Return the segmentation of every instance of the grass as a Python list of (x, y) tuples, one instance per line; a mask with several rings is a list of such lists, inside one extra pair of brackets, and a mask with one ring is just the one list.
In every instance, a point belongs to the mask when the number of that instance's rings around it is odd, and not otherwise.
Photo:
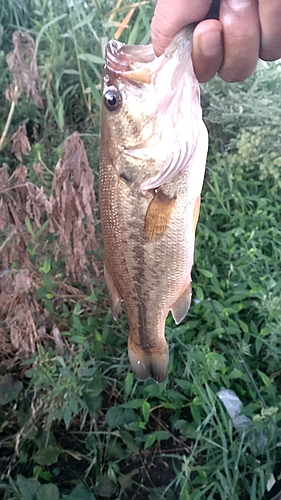
[[(262, 498), (272, 472), (277, 478), (281, 471), (280, 438), (281, 400), (280, 282), (280, 153), (277, 139), (280, 135), (280, 69), (275, 63), (259, 68), (253, 77), (241, 84), (230, 85), (215, 79), (201, 89), (204, 114), (210, 133), (210, 149), (196, 241), (195, 265), (193, 272), (193, 303), (185, 323), (177, 326), (168, 318), (166, 331), (171, 357), (168, 381), (157, 385), (151, 379), (141, 384), (132, 377), (127, 356), (128, 324), (124, 313), (118, 323), (113, 322), (102, 277), (99, 273), (102, 256), (97, 205), (94, 209), (94, 223), (98, 245), (86, 255), (87, 265), (79, 277), (66, 273), (66, 262), (56, 234), (50, 231), (51, 220), (46, 211), (40, 212), (39, 228), (33, 215), (20, 214), (20, 222), (16, 229), (11, 222), (1, 228), (0, 304), (15, 308), (24, 305), (23, 311), (30, 311), (32, 322), (21, 323), (20, 336), (8, 309), (0, 312), (1, 365), (0, 370), (0, 489), (5, 500), (112, 499), (121, 498), (159, 500), (215, 499), (256, 500)], [(43, 188), (49, 201), (56, 165), (63, 152), (63, 142), (72, 133), (78, 130), (84, 143), (97, 188), (100, 97), (100, 84), (104, 47), (130, 12), (131, 18), (120, 38), (126, 43), (148, 43), (149, 25), (153, 9), (149, 2), (72, 2), (41, 2), (30, 0), (20, 3), (9, 0), (0, 12), (3, 35), (0, 41), (0, 85), (3, 92), (13, 80), (4, 59), (12, 47), (12, 32), (19, 27), (34, 37), (43, 108), (39, 108), (22, 93), (12, 114), (1, 152), (1, 161), (8, 164), (8, 181), (3, 172), (1, 198), (3, 204), (17, 202), (18, 162), (11, 151), (11, 137), (21, 124), (25, 123), (31, 151), (23, 157), (28, 181)], [(250, 419), (249, 428), (238, 432), (217, 395), (222, 386), (236, 392), (243, 404), (243, 414)], [(0, 136), (5, 128), (10, 107), (1, 91)], [(19, 227), (28, 248), (17, 247), (16, 235)]]

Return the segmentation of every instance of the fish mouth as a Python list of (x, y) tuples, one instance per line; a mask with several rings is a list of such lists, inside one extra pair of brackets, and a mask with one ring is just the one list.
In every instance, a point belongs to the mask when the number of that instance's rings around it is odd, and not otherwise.
[(146, 66), (156, 58), (152, 45), (141, 46), (127, 45), (115, 40), (112, 40), (108, 42), (106, 50), (106, 61), (105, 70), (109, 77), (114, 79), (117, 78), (133, 80), (138, 83), (151, 83), (151, 70)]
[(113, 85), (114, 80), (119, 78), (124, 81), (129, 81), (134, 84), (149, 84), (154, 81), (159, 71), (166, 62), (171, 59), (176, 51), (179, 51), (180, 55), (179, 59), (182, 59), (184, 54), (188, 54), (191, 49), (187, 50), (187, 46), (191, 47), (190, 41), (194, 30), (194, 25), (190, 25), (179, 32), (165, 52), (162, 56), (156, 57), (152, 44), (148, 45), (128, 45), (116, 40), (110, 40), (107, 45), (105, 57), (106, 61), (104, 73), (106, 80)]
[(108, 42), (106, 50), (106, 69), (118, 75), (123, 75), (123, 73), (129, 70), (129, 63), (126, 57), (125, 50), (124, 51), (125, 44), (122, 43), (116, 40), (112, 40)]

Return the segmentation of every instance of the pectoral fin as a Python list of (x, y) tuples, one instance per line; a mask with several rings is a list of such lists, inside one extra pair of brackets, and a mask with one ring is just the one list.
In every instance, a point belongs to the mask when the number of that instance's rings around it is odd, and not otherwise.
[(116, 321), (119, 315), (121, 307), (121, 303), (122, 299), (119, 293), (118, 292), (116, 287), (109, 272), (108, 271), (105, 264), (104, 265), (104, 275), (107, 287), (109, 297), (109, 301), (112, 312), (113, 317), (115, 321)]
[(187, 313), (190, 307), (192, 292), (191, 282), (186, 289), (172, 306), (171, 310), (175, 323), (178, 324), (183, 320)]
[(164, 234), (168, 225), (170, 221), (173, 209), (176, 201), (176, 197), (172, 198), (168, 198), (160, 189), (155, 195), (149, 204), (145, 218), (144, 231), (145, 236), (148, 241), (152, 241), (156, 239)]
[(199, 216), (200, 210), (201, 198), (199, 194), (195, 202), (193, 214), (193, 228), (195, 234), (195, 232)]

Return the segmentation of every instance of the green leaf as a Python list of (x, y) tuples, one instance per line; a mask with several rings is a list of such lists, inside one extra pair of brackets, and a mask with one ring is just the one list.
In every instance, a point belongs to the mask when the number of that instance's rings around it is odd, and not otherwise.
[(66, 368), (66, 364), (64, 358), (62, 356), (58, 355), (57, 357), (56, 355), (56, 361), (64, 368)]
[(196, 297), (194, 297), (198, 300), (196, 301), (200, 301), (200, 302), (204, 300), (204, 294), (202, 288), (200, 286), (196, 286), (195, 293), (196, 291)]
[(144, 450), (145, 450), (147, 449), (153, 445), (157, 438), (155, 433), (150, 433), (152, 434), (149, 434), (145, 442), (144, 446)]
[(67, 405), (64, 410), (63, 413), (63, 418), (65, 425), (66, 429), (70, 428), (69, 427), (69, 425), (74, 413), (69, 405)]
[(90, 360), (92, 361), (86, 362), (83, 365), (78, 368), (78, 377), (90, 378), (92, 378), (97, 370), (97, 367), (94, 361)]
[(57, 123), (61, 131), (63, 131), (65, 125), (64, 118), (64, 104), (62, 100), (63, 99), (59, 99), (58, 109), (57, 118)]
[(50, 20), (50, 21), (43, 25), (43, 26), (38, 34), (37, 33), (34, 55), (35, 60), (37, 56), (37, 53), (40, 41), (43, 34), (50, 26), (67, 17), (67, 15), (68, 14), (64, 13), (60, 15)]
[[(155, 487), (149, 491), (148, 495), (148, 500), (191, 500), (189, 493), (185, 496), (184, 492), (181, 492), (180, 497), (173, 492), (172, 489), (175, 489), (165, 486), (161, 486), (159, 487)], [(196, 495), (196, 499), (198, 498)]]
[(36, 500), (37, 496), (37, 492), (40, 486), (40, 483), (35, 479), (31, 478), (27, 479), (22, 475), (18, 475), (17, 478), (17, 484), (20, 492), (22, 496), (22, 500)]
[(214, 277), (211, 277), (211, 282), (213, 286), (213, 291), (214, 289), (215, 293), (219, 294), (221, 293), (221, 289), (220, 284), (216, 276), (212, 276)]
[(0, 405), (4, 405), (16, 399), (21, 391), (22, 391), (23, 386), (22, 382), (16, 379), (7, 373), (6, 375), (2, 376), (2, 377), (0, 381)]
[(130, 372), (128, 372), (125, 379), (124, 386), (124, 392), (126, 397), (128, 397), (131, 393), (134, 381), (134, 378), (132, 373)]
[(96, 493), (101, 496), (107, 498), (111, 497), (111, 496), (116, 490), (118, 486), (111, 480), (106, 476), (104, 474), (103, 476), (99, 476), (97, 479), (96, 486)]
[(96, 87), (96, 85), (95, 85), (86, 71), (84, 71), (85, 77), (87, 81), (87, 83), (91, 91), (92, 97), (100, 109), (101, 107), (101, 95), (99, 91)]
[(54, 484), (43, 484), (45, 485), (41, 485), (37, 492), (37, 500), (59, 500), (60, 495), (58, 487)]
[(83, 54), (79, 54), (78, 57), (79, 59), (84, 61), (89, 62), (96, 64), (103, 64), (105, 63), (104, 59), (100, 57), (93, 54), (85, 53), (81, 53)]
[(59, 455), (61, 451), (58, 447), (53, 446), (49, 446), (45, 448), (40, 450), (39, 450), (33, 455), (33, 459), (38, 463), (41, 465), (45, 465), (48, 466), (53, 464), (57, 462), (58, 460)]
[(146, 401), (144, 401), (142, 405), (142, 412), (144, 419), (145, 422), (147, 423), (149, 419), (150, 415), (150, 404)]
[(84, 400), (86, 404), (88, 409), (92, 413), (96, 412), (101, 406), (102, 404), (102, 400), (101, 395), (96, 396), (90, 393), (86, 393), (83, 397), (83, 402)]
[(198, 269), (199, 272), (204, 276), (208, 278), (213, 278), (213, 273), (208, 270), (204, 269)]
[(119, 478), (118, 476), (118, 481), (120, 485), (122, 490), (124, 490), (132, 487), (133, 483), (133, 479), (132, 481), (133, 476), (137, 474), (139, 472), (139, 468), (136, 468), (126, 474), (120, 474)]
[(119, 406), (114, 406), (107, 411), (106, 416), (106, 422), (109, 427), (113, 429), (114, 428), (120, 425), (124, 422), (124, 410)]
[(190, 390), (191, 382), (189, 380), (185, 380), (176, 378), (175, 381), (179, 386), (180, 387), (185, 391), (189, 391)]
[(162, 430), (158, 430), (160, 431), (155, 431), (154, 433), (156, 436), (157, 441), (160, 442), (160, 441), (169, 439), (171, 436), (170, 432)]
[(49, 259), (45, 259), (45, 260), (43, 264), (40, 268), (40, 271), (44, 273), (44, 274), (48, 274), (50, 272), (51, 268), (51, 264)]
[(246, 323), (239, 319), (238, 321), (239, 325), (243, 331), (244, 333), (248, 333), (249, 329), (248, 325)]
[(41, 226), (35, 234), (35, 239), (38, 239), (40, 235), (41, 235), (48, 225), (50, 221), (48, 218)]
[(194, 421), (197, 426), (201, 423), (201, 416), (200, 407), (203, 405), (199, 404), (199, 405), (195, 403), (192, 403), (190, 406), (191, 413)]
[(27, 217), (25, 217), (25, 224), (28, 231), (31, 235), (33, 239), (35, 239), (35, 235), (33, 229), (29, 218)]
[(265, 386), (266, 387), (267, 387), (272, 384), (272, 380), (263, 372), (259, 370), (257, 370), (258, 373), (262, 381)]
[(129, 432), (125, 430), (121, 430), (120, 429), (119, 434), (120, 437), (127, 447), (129, 452), (132, 453), (137, 453), (139, 452), (139, 448), (136, 441), (130, 433), (131, 432)]
[(35, 253), (36, 247), (30, 242), (28, 242), (27, 248), (28, 252), (30, 255), (34, 255)]
[(124, 403), (121, 405), (120, 405), (122, 408), (133, 409), (141, 408), (144, 402), (144, 399), (137, 398), (125, 403)]
[(235, 368), (228, 374), (228, 378), (231, 379), (238, 379), (246, 381), (248, 380), (247, 375), (243, 372), (236, 368)]
[(83, 19), (74, 26), (73, 29), (75, 31), (79, 28), (83, 27), (86, 24), (90, 25), (95, 17), (95, 10), (93, 10), (93, 11), (83, 17)]
[(80, 483), (74, 488), (70, 494), (70, 495), (62, 497), (66, 500), (95, 500), (96, 498), (95, 496), (84, 484)]
[(225, 362), (225, 358), (222, 354), (215, 352), (208, 352), (205, 357), (207, 366), (211, 367), (209, 368), (216, 371), (222, 370), (221, 371), (225, 368), (226, 364)]
[(79, 316), (78, 315), (80, 314), (81, 310), (81, 302), (79, 301), (77, 301), (73, 310), (73, 315)]

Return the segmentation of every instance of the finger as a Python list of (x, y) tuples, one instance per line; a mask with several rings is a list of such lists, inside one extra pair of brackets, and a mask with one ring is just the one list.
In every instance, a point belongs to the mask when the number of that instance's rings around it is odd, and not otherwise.
[(258, 0), (221, 0), (220, 15), (220, 20), (223, 26), (224, 40), (224, 58), (223, 63), (219, 71), (219, 75), (228, 82), (241, 81), (249, 77), (255, 69), (258, 61), (260, 42), (260, 28), (258, 8)]
[(202, 20), (207, 14), (213, 0), (158, 0), (155, 10), (151, 25), (151, 37), (156, 55), (161, 55), (174, 37), (184, 26)]
[(266, 61), (270, 61), (275, 60), (281, 57), (281, 4), (280, 0), (259, 0), (259, 8), (261, 27), (261, 42), (260, 57)]
[(222, 64), (223, 60), (223, 49), (222, 26), (220, 22), (214, 19), (211, 19), (200, 22), (195, 28), (193, 38), (193, 48), (192, 57), (194, 70), (198, 80), (202, 83), (211, 80), (218, 71)]

